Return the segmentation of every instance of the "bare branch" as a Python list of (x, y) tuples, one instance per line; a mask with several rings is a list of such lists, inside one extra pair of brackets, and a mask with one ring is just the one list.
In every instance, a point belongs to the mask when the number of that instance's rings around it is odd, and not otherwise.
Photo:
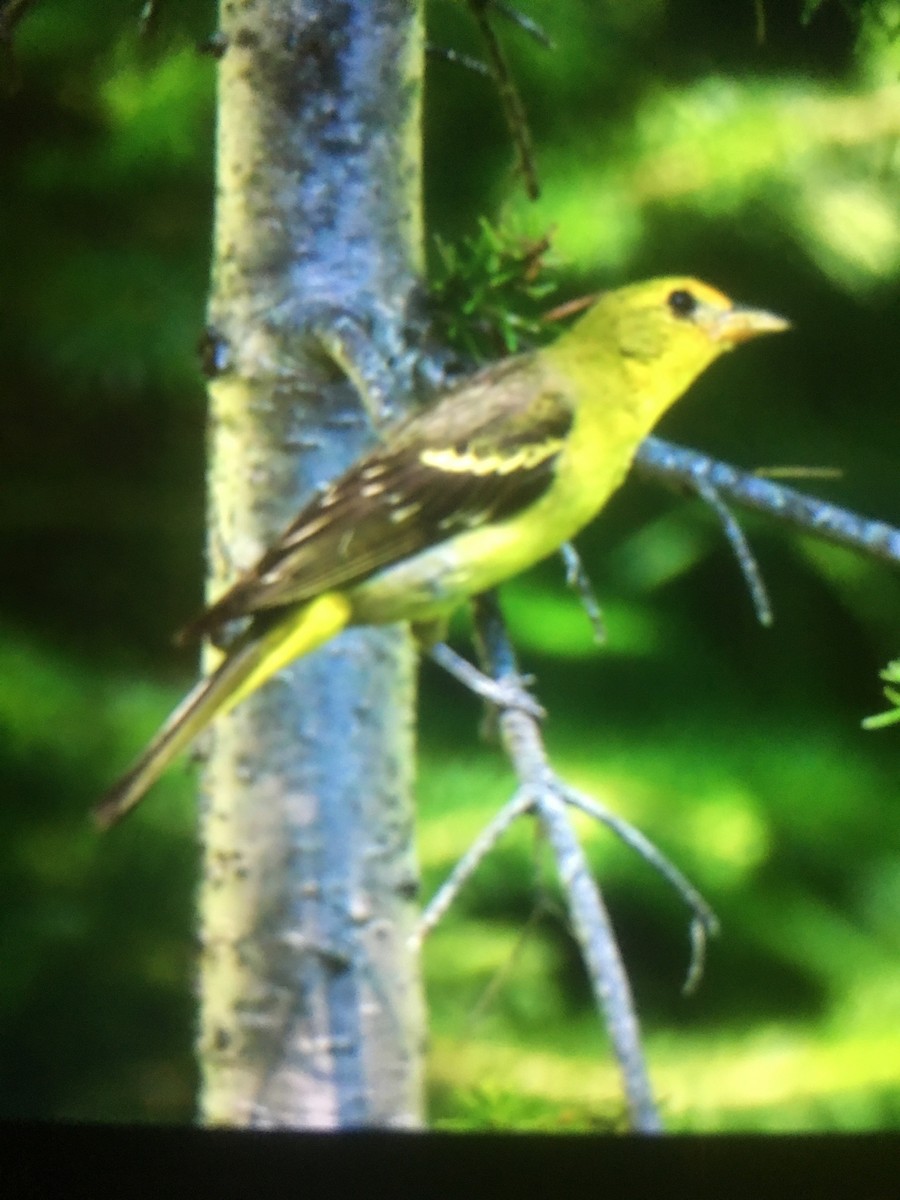
[[(606, 1024), (621, 1071), (633, 1129), (644, 1133), (661, 1132), (662, 1125), (655, 1103), (643, 1053), (639, 1026), (630, 986), (608, 913), (562, 798), (550, 786), (539, 791), (536, 803), (537, 811), (554, 851), (577, 939), (584, 959), (596, 1003), (604, 1014)], [(537, 735), (537, 727), (522, 712), (509, 712), (500, 717), (507, 745), (523, 735), (529, 740)]]
[(499, 709), (520, 708), (538, 721), (547, 713), (527, 689), (531, 681), (530, 677), (495, 679), (485, 674), (445, 643), (440, 643), (430, 648), (429, 655), (434, 661), (476, 695)]
[(494, 817), (461, 858), (424, 910), (412, 938), (413, 944), (417, 949), (442, 918), (453, 903), (461, 890), (483, 860), (488, 856), (507, 829), (519, 817), (533, 808), (534, 796), (529, 788), (522, 786)]
[(716, 488), (700, 475), (692, 475), (691, 481), (698, 494), (713, 510), (719, 518), (724, 533), (734, 553), (748, 588), (758, 620), (765, 627), (771, 627), (774, 618), (767, 590), (757, 562), (741, 527), (721, 498)]
[(701, 454), (650, 436), (641, 444), (635, 462), (635, 470), (641, 477), (661, 482), (673, 490), (699, 492), (698, 481), (710, 485), (717, 495), (831, 542), (900, 565), (900, 529), (884, 522), (865, 518), (850, 511)]
[(484, 62), (471, 56), (448, 47), (439, 46), (433, 43), (427, 43), (425, 48), (426, 54), (429, 58), (436, 59), (460, 66), (482, 76), (491, 77), (491, 70)]
[(512, 973), (535, 927), (542, 916), (552, 914), (571, 933), (571, 927), (564, 912), (555, 905), (545, 896), (539, 895), (530, 914), (520, 929), (517, 938), (505, 960), (490, 978), (486, 986), (473, 1005), (467, 1020), (467, 1027), (473, 1027), (501, 992)]
[(533, 143), (523, 103), (508, 66), (505, 55), (487, 14), (488, 4), (483, 0), (469, 0), (469, 7), (484, 43), (508, 128), (513, 140), (527, 195), (532, 201), (540, 196), (540, 186), (537, 175)]
[(707, 938), (717, 935), (720, 929), (718, 918), (700, 893), (674, 864), (637, 828), (608, 810), (594, 799), (575, 789), (562, 784), (561, 791), (565, 801), (605, 825), (663, 876), (679, 895), (691, 911), (692, 917), (690, 926), (691, 954), (683, 990), (685, 994), (691, 994), (700, 982), (704, 967)]
[(546, 49), (551, 50), (556, 49), (553, 41), (544, 29), (535, 21), (525, 14), (500, 0), (490, 0), (491, 6), (505, 18), (516, 25), (530, 36), (540, 45)]
[(563, 544), (560, 551), (566, 570), (566, 584), (575, 590), (580, 600), (593, 629), (594, 639), (597, 644), (605, 644), (607, 636), (603, 616), (589, 577), (574, 544), (568, 542)]
[[(596, 1002), (604, 1018), (621, 1072), (633, 1129), (650, 1134), (661, 1129), (643, 1053), (638, 1022), (629, 982), (605, 905), (567, 811), (565, 793), (548, 762), (536, 721), (519, 707), (499, 712), (500, 735), (519, 779), (530, 796), (555, 855), (559, 876)], [(485, 664), (492, 678), (520, 680), (515, 658), (493, 593), (476, 601), (476, 622)]]

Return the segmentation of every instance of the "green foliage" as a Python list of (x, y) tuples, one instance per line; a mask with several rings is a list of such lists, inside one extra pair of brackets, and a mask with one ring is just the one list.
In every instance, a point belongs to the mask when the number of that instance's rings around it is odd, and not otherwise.
[(87, 391), (126, 395), (144, 387), (184, 394), (197, 377), (193, 351), (203, 314), (211, 179), (214, 75), (212, 62), (199, 57), (184, 28), (151, 47), (138, 42), (136, 27), (99, 5), (76, 6), (44, 0), (21, 25), (14, 46), (17, 86), (9, 86), (0, 98), (0, 109), (11, 143), (0, 164), (0, 229), (17, 231), (0, 256), (0, 293), (18, 298), (9, 309), (5, 333), (50, 378), (60, 395), (81, 398)]
[(628, 1131), (628, 1114), (611, 1106), (605, 1111), (577, 1101), (563, 1106), (540, 1096), (507, 1087), (498, 1080), (480, 1084), (453, 1098), (452, 1115), (441, 1116), (441, 1096), (436, 1097), (433, 1127), (440, 1130), (462, 1131), (481, 1130), (574, 1133), (623, 1133)]
[(558, 287), (544, 258), (551, 245), (547, 237), (531, 241), (494, 227), (482, 217), (475, 234), (453, 244), (437, 235), (434, 242), (434, 259), (430, 274), (430, 288), (437, 330), (445, 340), (474, 360), (481, 361), (514, 352), (547, 336), (547, 328), (538, 315), (538, 306)]
[[(863, 727), (867, 729), (882, 728), (900, 722), (900, 690), (887, 686), (884, 690), (885, 698), (893, 705), (893, 709), (869, 718), (863, 721)], [(900, 658), (889, 664), (881, 673), (881, 679), (890, 684), (900, 684)]]
[[(0, 897), (3, 1115), (186, 1121), (192, 1118), (192, 788), (190, 768), (174, 772), (132, 822), (98, 842), (84, 813), (191, 677), (196, 665), (170, 650), (169, 633), (197, 609), (202, 579), (203, 399), (193, 351), (203, 324), (211, 207), (214, 62), (191, 48), (215, 27), (212, 0), (161, 6), (158, 39), (138, 41), (138, 5), (40, 0), (20, 25), (0, 102), (0, 386), (5, 415), (0, 453), (4, 586), (0, 602)], [(536, 672), (551, 753), (567, 777), (637, 823), (702, 887), (724, 923), (697, 996), (680, 996), (688, 954), (684, 915), (666, 888), (608, 836), (583, 825), (633, 975), (655, 1083), (673, 1129), (859, 1129), (900, 1126), (896, 1057), (900, 889), (896, 739), (862, 734), (875, 672), (896, 650), (900, 584), (886, 567), (747, 521), (776, 610), (775, 628), (760, 631), (715, 520), (703, 505), (629, 485), (579, 547), (600, 598), (609, 636), (601, 648), (555, 563), (504, 590), (507, 611), (526, 669)], [(725, 21), (718, 3), (529, 0), (524, 7), (555, 39), (552, 53), (506, 22), (497, 27), (531, 121), (544, 197), (525, 204), (491, 81), (436, 60), (426, 96), (427, 213), (435, 293), (449, 334), (480, 359), (545, 337), (544, 310), (559, 299), (654, 273), (688, 270), (795, 319), (796, 333), (721, 364), (668, 419), (663, 434), (744, 465), (836, 465), (842, 477), (809, 489), (897, 524), (896, 291), (900, 269), (897, 2), (764, 4), (765, 41), (757, 42), (750, 0)], [(430, 1073), (434, 1113), (442, 1126), (604, 1130), (620, 1123), (619, 1087), (540, 845), (524, 821), (476, 876), (425, 950), (433, 1021)], [(498, 755), (477, 743), (477, 706), (429, 666), (423, 677), (420, 853), (428, 895), (511, 789)], [(429, 5), (429, 41), (479, 54), (464, 4)], [(548, 229), (559, 262), (537, 274)], [(896, 662), (883, 675), (896, 706)]]
[[(896, 99), (900, 49), (900, 8), (895, 0), (870, 0), (849, 23), (838, 5), (825, 5), (806, 31), (788, 6), (764, 5), (767, 36), (752, 62), (745, 62), (752, 43), (752, 14), (747, 4), (746, 46), (735, 45), (737, 24), (722, 23), (722, 41), (744, 69), (710, 71), (709, 38), (690, 39), (687, 16), (656, 0), (629, 5), (573, 6), (561, 23), (554, 4), (536, 0), (529, 8), (555, 38), (555, 54), (526, 43), (516, 71), (538, 138), (555, 107), (544, 102), (547, 91), (582, 107), (584, 118), (564, 121), (538, 155), (544, 192), (536, 205), (501, 177), (498, 189), (507, 226), (534, 237), (553, 226), (558, 253), (587, 272), (628, 273), (652, 238), (662, 210), (742, 228), (747, 239), (781, 239), (841, 286), (864, 293), (887, 284), (900, 265), (900, 217), (897, 210), (898, 166), (892, 148), (900, 131), (900, 105)], [(822, 45), (811, 40), (815, 31), (845, 45), (847, 67), (829, 71)], [(607, 37), (597, 39), (597, 20), (606, 27)]]
[[(867, 765), (852, 732), (839, 726), (781, 725), (764, 717), (762, 696), (752, 725), (740, 728), (742, 708), (717, 661), (705, 661), (706, 709), (678, 715), (676, 681), (636, 718), (619, 682), (630, 676), (635, 694), (650, 697), (658, 664), (634, 664), (602, 689), (603, 727), (593, 730), (586, 700), (573, 701), (571, 670), (547, 660), (539, 673), (555, 717), (552, 677), (584, 718), (548, 732), (553, 759), (567, 777), (649, 832), (715, 903), (725, 930), (713, 945), (700, 991), (688, 999), (679, 994), (687, 963), (686, 917), (662, 884), (609, 835), (585, 822), (583, 834), (624, 945), (637, 992), (652, 1070), (670, 1129), (683, 1130), (859, 1129), (896, 1124), (900, 1094), (891, 1048), (898, 989), (892, 962), (900, 943), (895, 915), (900, 898), (900, 857), (894, 837), (883, 854), (872, 851), (890, 821), (892, 764)], [(581, 1128), (614, 1118), (618, 1081), (598, 1028), (570, 934), (560, 916), (542, 846), (528, 826), (512, 830), (468, 886), (453, 917), (426, 945), (432, 1028), (430, 1071), (436, 1114), (454, 1127), (508, 1120), (517, 1128), (559, 1129), (570, 1118)], [(444, 876), (505, 793), (494, 760), (486, 749), (449, 771), (444, 756), (425, 757), (422, 785), (422, 862), (428, 894)]]
[[(660, 207), (772, 229), (787, 237), (824, 272), (845, 286), (865, 291), (892, 278), (900, 264), (900, 218), (895, 201), (898, 179), (889, 151), (900, 130), (900, 113), (890, 65), (876, 70), (874, 51), (869, 63), (874, 77), (842, 92), (799, 77), (741, 80), (716, 74), (681, 86), (650, 90), (636, 109), (628, 142), (614, 158), (599, 157), (593, 144), (560, 148), (548, 171), (548, 183), (539, 205), (527, 208), (521, 200), (511, 202), (509, 218), (527, 231), (554, 218), (559, 222), (558, 247), (562, 255), (611, 270), (622, 270), (637, 251)], [(875, 159), (888, 164), (887, 170), (872, 172)]]

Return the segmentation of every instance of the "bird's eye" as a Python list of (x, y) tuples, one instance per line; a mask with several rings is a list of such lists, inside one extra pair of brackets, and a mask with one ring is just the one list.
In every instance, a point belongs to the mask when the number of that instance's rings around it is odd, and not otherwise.
[(681, 318), (690, 317), (696, 310), (698, 303), (697, 299), (692, 292), (682, 289), (675, 289), (668, 297), (667, 303), (674, 316)]

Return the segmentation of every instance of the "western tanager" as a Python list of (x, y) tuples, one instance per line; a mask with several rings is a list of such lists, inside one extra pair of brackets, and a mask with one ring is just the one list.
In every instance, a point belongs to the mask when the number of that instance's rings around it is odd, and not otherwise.
[(787, 321), (767, 312), (737, 306), (716, 289), (690, 278), (663, 278), (608, 292), (551, 345), (487, 366), (453, 388), (434, 405), (397, 425), (380, 443), (307, 504), (269, 550), (189, 627), (189, 634), (214, 637), (236, 618), (248, 619), (217, 669), (194, 687), (130, 769), (96, 808), (97, 823), (107, 827), (135, 806), (166, 767), (215, 716), (233, 708), (288, 663), (322, 645), (348, 626), (408, 621), (426, 627), (444, 619), (461, 604), (549, 555), (591, 521), (623, 480), (640, 441), (697, 376), (722, 353), (755, 336), (787, 328)]

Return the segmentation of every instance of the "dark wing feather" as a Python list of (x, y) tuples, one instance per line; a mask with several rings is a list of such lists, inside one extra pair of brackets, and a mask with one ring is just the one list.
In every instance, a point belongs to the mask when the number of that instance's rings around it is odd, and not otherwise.
[(327, 591), (354, 585), (383, 568), (470, 527), (509, 516), (536, 500), (552, 482), (554, 465), (573, 418), (571, 405), (532, 354), (493, 365), (467, 380), (429, 410), (414, 416), (311, 501), (253, 568), (184, 632), (190, 636), (210, 633), (229, 620), (266, 609), (300, 602)]

